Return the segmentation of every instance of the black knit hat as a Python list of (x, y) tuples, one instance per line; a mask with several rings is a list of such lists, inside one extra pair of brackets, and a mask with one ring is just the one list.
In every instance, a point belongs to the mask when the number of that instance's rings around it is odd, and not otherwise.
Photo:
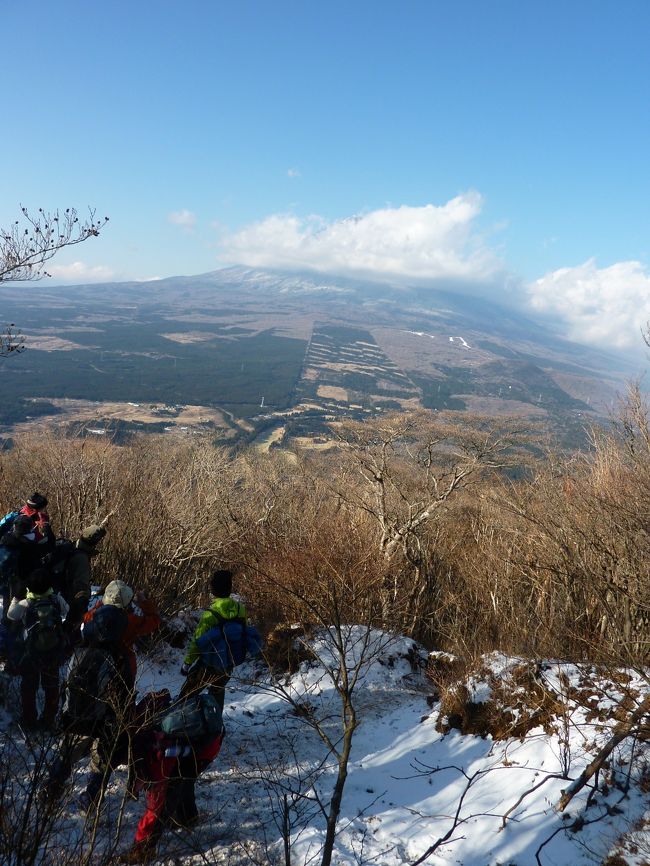
[(37, 492), (35, 492), (27, 501), (27, 505), (39, 511), (45, 509), (47, 506), (48, 502), (47, 498), (43, 495)]
[(211, 589), (214, 596), (220, 598), (225, 598), (229, 597), (232, 591), (232, 581), (233, 575), (231, 571), (227, 570), (217, 570), (212, 575), (210, 583)]
[(29, 591), (38, 595), (42, 594), (52, 587), (52, 577), (49, 571), (44, 568), (38, 568), (31, 572), (26, 579), (26, 585)]

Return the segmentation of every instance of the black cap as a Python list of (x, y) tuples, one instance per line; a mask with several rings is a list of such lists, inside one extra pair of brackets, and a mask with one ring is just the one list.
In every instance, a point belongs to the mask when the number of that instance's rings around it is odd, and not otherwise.
[(37, 492), (35, 492), (27, 501), (27, 505), (39, 511), (45, 509), (47, 506), (48, 502), (47, 498), (43, 495)]

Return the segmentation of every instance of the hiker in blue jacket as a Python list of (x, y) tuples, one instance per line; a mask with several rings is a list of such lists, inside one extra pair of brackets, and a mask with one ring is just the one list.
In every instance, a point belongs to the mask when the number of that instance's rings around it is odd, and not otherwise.
[(178, 697), (184, 697), (198, 692), (207, 687), (209, 692), (214, 696), (223, 711), (225, 688), (230, 678), (232, 668), (217, 668), (206, 665), (197, 642), (206, 633), (225, 622), (237, 620), (245, 625), (247, 620), (247, 613), (244, 605), (231, 598), (233, 573), (229, 570), (217, 570), (212, 575), (210, 585), (214, 600), (208, 609), (203, 612), (187, 650), (180, 673), (187, 678)]

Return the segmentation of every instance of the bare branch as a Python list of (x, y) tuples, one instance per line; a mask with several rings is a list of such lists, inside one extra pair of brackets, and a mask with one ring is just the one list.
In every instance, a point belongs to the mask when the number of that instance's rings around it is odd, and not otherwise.
[(81, 221), (75, 208), (67, 208), (61, 213), (57, 210), (48, 212), (39, 207), (37, 214), (30, 213), (27, 208), (21, 205), (22, 219), (17, 220), (8, 228), (0, 230), (0, 282), (37, 280), (49, 275), (45, 269), (45, 265), (60, 249), (81, 243), (92, 237), (97, 237), (108, 222), (108, 216), (98, 220), (95, 215), (95, 210), (89, 208), (88, 217)]

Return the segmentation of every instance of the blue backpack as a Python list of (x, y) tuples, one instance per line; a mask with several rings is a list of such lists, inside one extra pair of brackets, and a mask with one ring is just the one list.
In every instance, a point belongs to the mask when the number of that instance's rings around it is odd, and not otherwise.
[(11, 530), (16, 519), (20, 513), (19, 511), (12, 511), (7, 513), (4, 517), (0, 519), (0, 537), (7, 533)]
[(260, 654), (263, 648), (263, 640), (258, 630), (253, 626), (247, 624), (242, 618), (238, 618), (229, 620), (218, 617), (215, 613), (211, 612), (217, 624), (197, 639), (196, 644), (200, 654), (203, 664), (214, 669), (227, 671), (243, 663), (248, 656), (254, 657)]

